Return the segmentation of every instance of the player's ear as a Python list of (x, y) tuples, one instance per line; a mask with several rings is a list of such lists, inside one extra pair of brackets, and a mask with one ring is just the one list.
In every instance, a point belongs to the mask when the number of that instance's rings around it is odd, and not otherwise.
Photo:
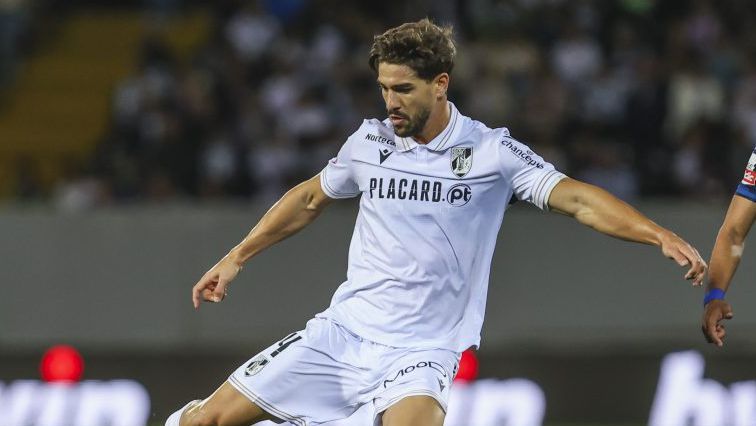
[(446, 94), (448, 89), (450, 77), (448, 73), (442, 73), (435, 77), (433, 82), (435, 93), (436, 98), (439, 99), (443, 98)]

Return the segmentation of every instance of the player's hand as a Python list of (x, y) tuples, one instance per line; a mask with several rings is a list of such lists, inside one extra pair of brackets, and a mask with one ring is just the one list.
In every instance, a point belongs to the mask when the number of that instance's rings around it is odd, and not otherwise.
[(702, 322), (702, 331), (707, 341), (714, 344), (719, 347), (723, 347), (724, 339), (726, 334), (724, 325), (721, 321), (733, 318), (733, 312), (730, 304), (723, 300), (715, 300), (709, 302), (705, 307)]
[(217, 303), (222, 301), (227, 294), (227, 286), (237, 275), (241, 269), (241, 265), (233, 260), (230, 256), (227, 255), (208, 271), (203, 276), (194, 286), (192, 290), (192, 300), (195, 310), (199, 308), (202, 300)]
[(663, 253), (666, 257), (674, 260), (682, 267), (690, 266), (684, 277), (687, 280), (692, 280), (693, 286), (701, 286), (703, 282), (707, 268), (707, 265), (697, 250), (688, 243), (672, 232), (664, 234), (661, 238), (661, 248)]

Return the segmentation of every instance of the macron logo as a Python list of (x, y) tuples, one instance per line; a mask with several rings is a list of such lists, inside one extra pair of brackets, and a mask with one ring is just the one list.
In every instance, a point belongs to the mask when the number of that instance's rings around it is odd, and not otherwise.
[(384, 148), (379, 150), (380, 158), (380, 164), (382, 164), (393, 152), (393, 151), (387, 148)]

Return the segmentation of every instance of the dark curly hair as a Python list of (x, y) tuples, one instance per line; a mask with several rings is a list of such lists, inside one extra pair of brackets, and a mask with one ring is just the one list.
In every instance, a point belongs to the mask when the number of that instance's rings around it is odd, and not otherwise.
[(397, 27), (392, 28), (380, 35), (376, 35), (370, 51), (369, 64), (372, 70), (377, 73), (380, 62), (409, 66), (419, 77), (427, 81), (431, 80), (441, 73), (450, 73), (453, 67), (456, 48), (452, 37), (453, 33), (452, 27), (440, 27), (426, 18), (416, 22), (405, 23)]

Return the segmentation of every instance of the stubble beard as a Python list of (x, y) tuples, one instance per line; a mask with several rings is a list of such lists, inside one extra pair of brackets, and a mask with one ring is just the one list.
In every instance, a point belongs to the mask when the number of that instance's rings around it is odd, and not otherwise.
[(394, 127), (394, 133), (400, 137), (411, 137), (420, 134), (424, 128), (430, 116), (430, 108), (422, 108), (415, 117), (407, 117), (405, 118), (407, 125), (401, 129)]

